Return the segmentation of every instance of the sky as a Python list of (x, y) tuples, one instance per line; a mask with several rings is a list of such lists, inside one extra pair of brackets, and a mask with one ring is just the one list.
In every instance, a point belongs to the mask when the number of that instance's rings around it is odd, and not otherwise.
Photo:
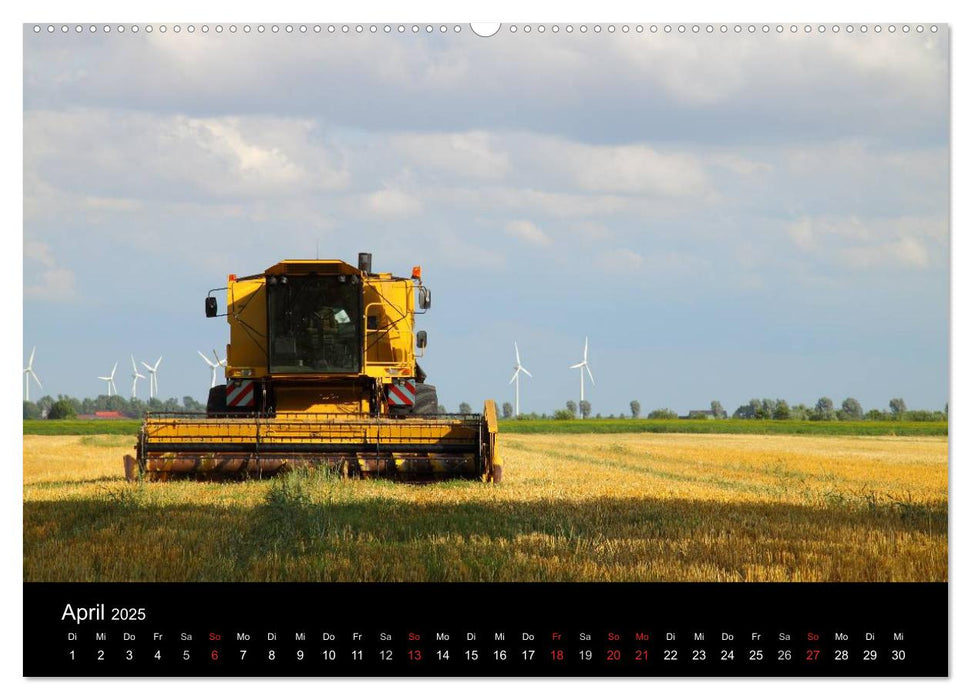
[(447, 408), (513, 399), (514, 340), (532, 377), (521, 384), (521, 411), (549, 412), (579, 397), (577, 370), (586, 336), (596, 385), (585, 388), (595, 414), (629, 412), (629, 401), (685, 413), (719, 399), (729, 411), (753, 397), (785, 398), (791, 403), (855, 397), (869, 410), (902, 395), (911, 408), (943, 409), (948, 399), (949, 177), (948, 28), (917, 33), (746, 31), (680, 33), (592, 30), (501, 31), (490, 39), (463, 32), (362, 31), (252, 32), (150, 32), (24, 32), (24, 363), (33, 348), (43, 393), (95, 396), (116, 361), (118, 390), (131, 394), (130, 358), (159, 365), (160, 395), (205, 399), (211, 372), (195, 351), (222, 350), (229, 336), (225, 319), (205, 319), (202, 298), (230, 274), (254, 274), (285, 258), (322, 256), (355, 261), (359, 250), (373, 253), (375, 270), (406, 274), (419, 263), (435, 302), (420, 324), (430, 336), (423, 367)]

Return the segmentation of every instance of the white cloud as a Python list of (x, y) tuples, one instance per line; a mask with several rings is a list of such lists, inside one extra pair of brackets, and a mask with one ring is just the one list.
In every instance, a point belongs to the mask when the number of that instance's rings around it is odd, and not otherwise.
[(52, 301), (69, 301), (76, 298), (75, 277), (73, 272), (57, 263), (48, 245), (40, 241), (28, 239), (24, 241), (25, 276), (24, 297), (29, 300)]
[(25, 180), (41, 178), (57, 189), (86, 196), (90, 201), (166, 199), (183, 200), (215, 199), (288, 198), (318, 191), (336, 191), (345, 188), (350, 180), (340, 152), (319, 135), (314, 121), (288, 118), (240, 117), (199, 118), (110, 110), (25, 111), (24, 118)]
[(648, 146), (639, 144), (619, 146), (595, 146), (560, 140), (537, 139), (532, 148), (532, 157), (542, 161), (549, 173), (562, 173), (568, 176), (575, 186), (590, 192), (606, 192), (620, 194), (640, 194), (671, 198), (700, 197), (711, 194), (706, 172), (700, 159), (685, 153), (663, 153)]
[(495, 146), (493, 136), (483, 131), (474, 132), (426, 134), (410, 133), (393, 135), (390, 140), (393, 147), (410, 161), (410, 165), (415, 168), (429, 168), (474, 179), (494, 180), (502, 178), (510, 171), (509, 154)]
[(895, 268), (925, 269), (932, 265), (947, 264), (947, 222), (943, 218), (906, 216), (898, 217), (863, 218), (852, 216), (848, 217), (803, 217), (787, 226), (788, 233), (794, 244), (800, 249), (856, 269)]
[(524, 242), (537, 246), (548, 246), (553, 240), (540, 229), (537, 225), (530, 221), (526, 220), (517, 220), (507, 223), (505, 229), (507, 233)]
[(367, 195), (364, 199), (366, 209), (370, 214), (383, 219), (400, 219), (413, 217), (422, 213), (423, 207), (421, 200), (414, 196), (395, 188), (388, 187)]

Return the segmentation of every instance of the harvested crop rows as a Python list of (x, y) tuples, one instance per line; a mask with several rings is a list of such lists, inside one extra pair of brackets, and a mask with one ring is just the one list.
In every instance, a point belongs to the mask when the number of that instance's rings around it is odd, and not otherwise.
[(238, 483), (126, 483), (121, 476), (121, 458), (134, 441), (130, 436), (24, 436), (24, 580), (265, 581), (282, 580), (417, 581), (943, 581), (947, 580), (947, 437), (887, 437), (643, 434), (593, 435), (503, 435), (506, 481), (496, 486), (467, 481), (418, 486), (381, 481), (343, 481), (320, 472)]

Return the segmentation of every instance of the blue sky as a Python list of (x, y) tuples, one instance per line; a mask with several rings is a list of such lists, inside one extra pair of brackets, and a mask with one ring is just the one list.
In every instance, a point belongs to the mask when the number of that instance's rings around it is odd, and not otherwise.
[(225, 345), (225, 321), (203, 318), (202, 298), (229, 273), (252, 274), (285, 257), (334, 256), (354, 261), (359, 250), (372, 251), (376, 268), (402, 274), (421, 263), (436, 304), (423, 321), (430, 340), (424, 367), (450, 410), (461, 401), (512, 400), (513, 340), (534, 377), (521, 384), (522, 410), (550, 411), (577, 397), (576, 363), (587, 335), (596, 386), (587, 389), (595, 413), (620, 413), (636, 398), (646, 410), (664, 406), (683, 412), (718, 399), (730, 410), (754, 396), (810, 403), (822, 395), (857, 398), (869, 409), (902, 395), (911, 407), (942, 408), (947, 399), (949, 193), (947, 28), (937, 33), (696, 35), (508, 33), (483, 40), (471, 34), (241, 34), (24, 34), (24, 361), (33, 346), (45, 394), (95, 395), (116, 360), (121, 393), (130, 391), (128, 354), (152, 363), (161, 354), (160, 394), (206, 396), (210, 371), (195, 352)]

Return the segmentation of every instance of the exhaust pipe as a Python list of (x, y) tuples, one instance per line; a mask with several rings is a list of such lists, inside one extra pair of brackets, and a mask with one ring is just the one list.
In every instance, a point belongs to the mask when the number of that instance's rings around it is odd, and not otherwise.
[(371, 275), (372, 253), (358, 253), (358, 268), (366, 275)]

